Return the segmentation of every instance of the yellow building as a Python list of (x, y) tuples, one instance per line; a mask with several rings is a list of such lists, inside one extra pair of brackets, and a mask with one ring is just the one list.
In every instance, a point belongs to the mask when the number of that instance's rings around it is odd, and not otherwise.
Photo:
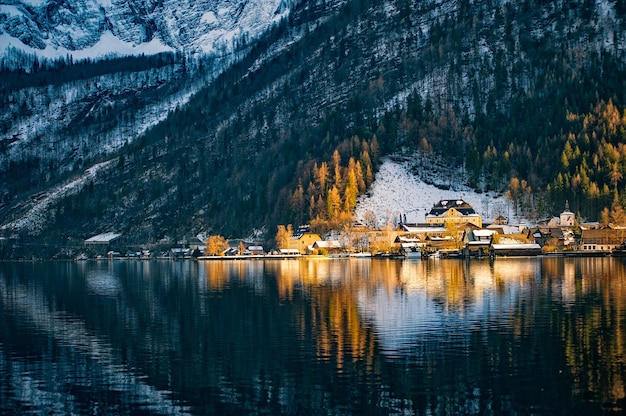
[(317, 234), (312, 232), (306, 228), (299, 228), (294, 234), (288, 241), (288, 249), (292, 250), (295, 249), (301, 254), (306, 254), (314, 244), (314, 243), (323, 239)]
[(482, 229), (482, 217), (476, 213), (472, 206), (463, 200), (462, 199), (448, 200), (443, 200), (443, 199), (434, 205), (430, 212), (425, 217), (426, 223), (432, 226), (439, 226), (462, 225), (468, 223), (473, 224)]

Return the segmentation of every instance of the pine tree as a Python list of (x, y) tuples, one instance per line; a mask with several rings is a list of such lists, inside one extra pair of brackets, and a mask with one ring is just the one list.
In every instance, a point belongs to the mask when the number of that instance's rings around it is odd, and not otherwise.
[(520, 180), (516, 177), (512, 177), (510, 180), (507, 192), (506, 193), (506, 198), (512, 201), (515, 214), (517, 215), (518, 211), (521, 188)]
[(305, 208), (304, 191), (301, 183), (299, 183), (291, 198), (290, 207), (296, 221), (296, 223), (301, 224), (303, 221), (303, 215)]
[(605, 226), (609, 224), (610, 222), (610, 215), (608, 207), (606, 207), (601, 211), (600, 215), (600, 219), (599, 221), (601, 225)]

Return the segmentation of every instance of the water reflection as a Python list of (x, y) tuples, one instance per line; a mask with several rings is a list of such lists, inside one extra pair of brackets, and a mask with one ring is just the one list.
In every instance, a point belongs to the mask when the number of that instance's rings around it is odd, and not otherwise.
[(509, 414), (580, 414), (619, 413), (625, 409), (625, 333), (626, 267), (621, 259), (530, 258), (464, 262), (459, 261), (325, 260), (170, 262), (130, 261), (62, 263), (5, 263), (0, 265), (0, 374), (0, 413), (197, 414), (267, 413), (272, 414)]

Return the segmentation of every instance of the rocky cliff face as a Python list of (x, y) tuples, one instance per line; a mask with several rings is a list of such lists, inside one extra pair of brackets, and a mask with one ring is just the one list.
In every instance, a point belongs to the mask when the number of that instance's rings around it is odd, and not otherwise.
[[(269, 0), (263, 1), (241, 0), (237, 1), (225, 0), (108, 0), (28, 1), (8, 1), (0, 6), (0, 36), (3, 52), (11, 47), (46, 56), (62, 56), (79, 52), (95, 47), (100, 42), (107, 42), (90, 55), (121, 52), (119, 43), (129, 44), (139, 52), (146, 51), (140, 46), (152, 43), (157, 50), (172, 50), (193, 53), (213, 53), (232, 49), (234, 43), (250, 38), (254, 38), (288, 14), (292, 0)], [(105, 37), (108, 32), (113, 37)]]

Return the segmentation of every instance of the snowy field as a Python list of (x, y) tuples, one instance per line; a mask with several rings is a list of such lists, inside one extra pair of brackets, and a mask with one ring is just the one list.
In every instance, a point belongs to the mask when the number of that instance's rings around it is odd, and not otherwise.
[(386, 157), (375, 177), (375, 181), (367, 194), (361, 196), (357, 202), (356, 217), (363, 221), (365, 214), (369, 211), (373, 212), (380, 226), (388, 222), (396, 224), (406, 215), (406, 223), (424, 223), (426, 215), (436, 202), (442, 199), (462, 199), (471, 204), (478, 214), (482, 215), (484, 223), (489, 223), (498, 216), (502, 215), (511, 219), (512, 208), (504, 196), (491, 193), (478, 193), (466, 186), (452, 183), (461, 180), (441, 177), (437, 182), (451, 184), (448, 191), (426, 183), (412, 173), (412, 165), (410, 160), (402, 160)]

